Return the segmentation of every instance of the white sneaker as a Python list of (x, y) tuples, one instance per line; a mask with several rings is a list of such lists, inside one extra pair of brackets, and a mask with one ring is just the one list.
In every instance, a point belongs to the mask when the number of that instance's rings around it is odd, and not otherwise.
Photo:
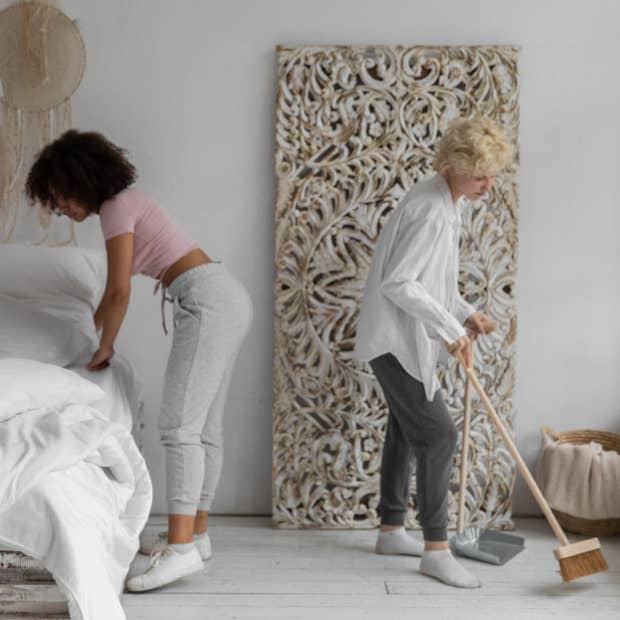
[(166, 585), (186, 576), (203, 570), (203, 563), (196, 547), (186, 553), (179, 553), (167, 544), (163, 549), (155, 551), (152, 555), (149, 567), (143, 574), (137, 575), (127, 580), (126, 585), (127, 590), (131, 592), (138, 592), (150, 590)]
[[(155, 552), (161, 550), (167, 546), (167, 531), (163, 531), (158, 534), (157, 538), (154, 539), (150, 537), (146, 539), (140, 538), (140, 543), (139, 552), (145, 555), (150, 555)], [(203, 561), (209, 560), (212, 556), (212, 552), (210, 540), (208, 533), (205, 532), (205, 534), (198, 537), (194, 537), (193, 541)]]

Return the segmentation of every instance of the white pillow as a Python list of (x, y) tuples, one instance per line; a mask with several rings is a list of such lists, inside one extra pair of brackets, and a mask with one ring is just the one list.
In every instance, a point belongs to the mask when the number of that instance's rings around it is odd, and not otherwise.
[(85, 249), (70, 246), (60, 247), (33, 246), (13, 244), (0, 244), (0, 294), (24, 301), (34, 302), (39, 309), (65, 322), (71, 322), (81, 341), (89, 341), (96, 345), (97, 337), (94, 324), (93, 315), (105, 287), (107, 267), (106, 255), (104, 251)]
[(46, 297), (17, 300), (36, 305), (42, 312), (63, 322), (72, 326), (76, 333), (75, 337), (84, 342), (91, 342), (94, 348), (91, 348), (91, 354), (97, 349), (98, 338), (94, 322), (94, 314), (92, 306), (72, 297), (59, 295), (52, 297)]
[(79, 326), (79, 320), (62, 320), (40, 309), (35, 300), (22, 301), (0, 294), (0, 358), (9, 357), (24, 358), (62, 366), (87, 363), (97, 347), (94, 325), (89, 329), (87, 325)]
[(107, 268), (105, 252), (68, 246), (60, 247), (33, 246), (13, 244), (0, 244), (0, 293), (22, 299), (37, 299), (57, 296), (62, 297), (69, 297), (87, 304), (94, 311), (105, 287), (106, 273)]
[(41, 363), (36, 361), (16, 358), (0, 359), (0, 422), (25, 411), (46, 407), (57, 407), (70, 404), (92, 404), (106, 395), (98, 386), (73, 372), (55, 365)]

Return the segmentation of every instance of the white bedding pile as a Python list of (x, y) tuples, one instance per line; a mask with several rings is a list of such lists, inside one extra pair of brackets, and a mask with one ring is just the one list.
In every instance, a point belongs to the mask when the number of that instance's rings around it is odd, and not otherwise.
[[(0, 543), (19, 550), (42, 561), (69, 598), (72, 620), (121, 620), (125, 618), (119, 599), (128, 568), (138, 549), (138, 536), (148, 517), (153, 493), (146, 466), (131, 436), (131, 409), (134, 403), (125, 402), (133, 391), (122, 388), (119, 378), (135, 383), (118, 358), (111, 367), (96, 375), (83, 368), (98, 345), (93, 316), (105, 284), (106, 268), (105, 253), (73, 247), (54, 248), (0, 244), (0, 431)], [(78, 372), (68, 371), (67, 366), (78, 368)]]
[(69, 597), (71, 616), (74, 620), (120, 620), (126, 618), (118, 599), (128, 568), (138, 548), (138, 536), (148, 517), (152, 499), (151, 482), (144, 462), (127, 428), (122, 424), (109, 421), (104, 414), (88, 404), (100, 399), (103, 393), (97, 386), (66, 369), (30, 360), (0, 358), (0, 507), (0, 542), (40, 559)]

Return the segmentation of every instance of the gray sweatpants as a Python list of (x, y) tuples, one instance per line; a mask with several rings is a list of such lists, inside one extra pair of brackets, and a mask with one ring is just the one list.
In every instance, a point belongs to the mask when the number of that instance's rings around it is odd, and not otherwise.
[(415, 501), (425, 541), (447, 541), (448, 505), (448, 488), (458, 436), (456, 427), (446, 407), (440, 389), (436, 392), (432, 401), (427, 400), (423, 383), (408, 374), (393, 354), (387, 353), (370, 360), (370, 365), (382, 388), (389, 410), (381, 467), (379, 511), (382, 525), (403, 525), (408, 507), (414, 456), (416, 461), (416, 476), (417, 492)]
[(243, 340), (251, 324), (253, 313), (251, 300), (245, 288), (222, 263), (212, 262), (191, 269), (178, 276), (167, 290), (173, 301), (174, 330), (172, 346), (167, 365), (159, 427), (166, 456), (168, 514), (194, 515), (197, 510), (209, 511), (221, 471), (223, 451), (223, 411), (234, 364)]

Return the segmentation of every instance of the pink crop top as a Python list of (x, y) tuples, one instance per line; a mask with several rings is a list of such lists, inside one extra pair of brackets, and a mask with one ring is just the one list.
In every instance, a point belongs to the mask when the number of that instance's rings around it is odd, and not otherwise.
[(170, 217), (158, 203), (136, 190), (127, 189), (102, 204), (99, 214), (103, 235), (106, 240), (124, 233), (134, 232), (134, 245), (131, 275), (139, 273), (158, 279), (169, 266), (198, 246)]

